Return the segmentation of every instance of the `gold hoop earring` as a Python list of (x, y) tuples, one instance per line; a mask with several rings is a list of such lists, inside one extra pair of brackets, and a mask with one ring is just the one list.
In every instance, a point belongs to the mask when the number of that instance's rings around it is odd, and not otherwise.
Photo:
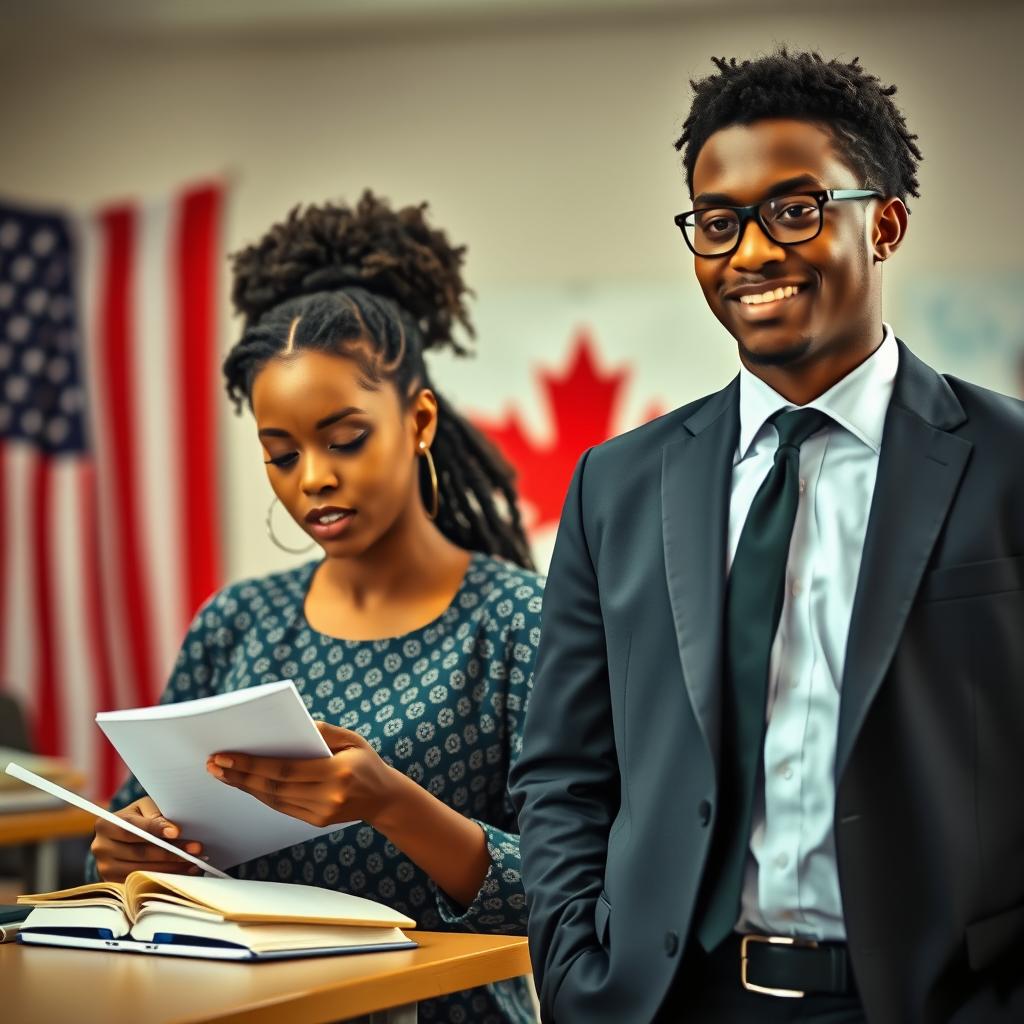
[(279, 499), (275, 496), (270, 505), (265, 519), (266, 529), (268, 536), (274, 545), (284, 552), (291, 554), (303, 554), (315, 547), (315, 542), (311, 542), (308, 546), (301, 548), (295, 548), (287, 546), (279, 541), (274, 532), (272, 521), (272, 517), (275, 506), (279, 503)]
[(435, 464), (429, 446), (422, 440), (419, 444), (419, 448), (427, 464), (430, 477), (432, 492), (432, 499), (431, 506), (427, 513), (429, 519), (436, 520), (439, 510), (440, 499), (439, 498), (439, 487)]

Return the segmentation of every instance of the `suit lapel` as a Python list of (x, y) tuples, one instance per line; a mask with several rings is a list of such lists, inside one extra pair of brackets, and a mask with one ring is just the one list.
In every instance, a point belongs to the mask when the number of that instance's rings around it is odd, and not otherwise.
[(735, 379), (727, 388), (708, 399), (684, 424), (689, 435), (664, 447), (662, 470), (662, 522), (666, 575), (681, 664), (689, 697), (713, 763), (717, 766), (720, 741), (720, 725), (723, 613), (726, 566), (726, 546), (732, 466), (739, 432), (739, 383)]
[(878, 470), (850, 624), (842, 684), (835, 778), (840, 780), (863, 722), (892, 660), (924, 572), (955, 495), (973, 445), (948, 431), (965, 421), (963, 410), (946, 381), (914, 356), (900, 342), (900, 364), (884, 431)]

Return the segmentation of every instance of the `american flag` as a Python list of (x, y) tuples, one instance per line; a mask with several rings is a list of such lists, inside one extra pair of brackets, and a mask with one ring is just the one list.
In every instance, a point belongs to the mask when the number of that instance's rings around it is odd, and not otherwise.
[(157, 202), (111, 206), (87, 217), (0, 204), (0, 688), (18, 698), (28, 714), (38, 752), (63, 756), (87, 775), (94, 796), (109, 795), (123, 770), (93, 721), (97, 710), (153, 704), (162, 688), (190, 617), (222, 579), (216, 494), (218, 357), (217, 330), (223, 189), (203, 184)]

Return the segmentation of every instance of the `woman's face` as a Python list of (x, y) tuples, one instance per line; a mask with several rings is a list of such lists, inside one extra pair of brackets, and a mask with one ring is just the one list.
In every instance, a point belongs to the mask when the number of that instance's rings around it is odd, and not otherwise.
[(271, 359), (254, 379), (252, 405), (272, 489), (296, 522), (331, 556), (350, 557), (364, 553), (391, 530), (404, 515), (424, 514), (418, 487), (418, 444), (432, 442), (436, 424), (436, 401), (431, 392), (423, 389), (405, 409), (394, 385), (388, 381), (372, 382), (352, 358), (322, 352), (301, 350)]

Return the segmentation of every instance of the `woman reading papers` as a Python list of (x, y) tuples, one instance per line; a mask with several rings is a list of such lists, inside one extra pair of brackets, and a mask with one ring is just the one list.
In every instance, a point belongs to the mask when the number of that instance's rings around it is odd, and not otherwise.
[[(275, 500), (267, 526), (276, 540), (289, 515), (321, 552), (301, 567), (228, 586), (196, 614), (162, 701), (182, 701), (286, 678), (293, 679), (333, 754), (313, 761), (260, 758), (235, 750), (212, 751), (206, 767), (216, 778), (287, 814), (318, 825), (359, 820), (359, 824), (231, 869), (238, 877), (307, 883), (370, 897), (414, 918), (421, 928), (523, 933), (526, 924), (515, 817), (506, 795), (507, 770), (517, 754), (539, 635), (542, 582), (531, 566), (509, 470), (487, 443), (433, 388), (422, 355), (429, 349), (463, 350), (452, 331), (457, 322), (469, 330), (461, 268), (464, 252), (426, 222), (423, 205), (395, 210), (368, 192), (354, 208), (332, 205), (297, 210), (234, 258), (233, 302), (244, 318), (243, 334), (223, 364), (229, 396), (253, 414)], [(502, 1022), (533, 1019), (523, 979), (420, 1004), (422, 1020)], [(91, 850), (97, 875), (118, 881), (133, 869), (184, 872), (199, 870), (101, 821)], [(165, 818), (132, 778), (112, 800), (120, 815), (197, 853), (202, 847)]]

